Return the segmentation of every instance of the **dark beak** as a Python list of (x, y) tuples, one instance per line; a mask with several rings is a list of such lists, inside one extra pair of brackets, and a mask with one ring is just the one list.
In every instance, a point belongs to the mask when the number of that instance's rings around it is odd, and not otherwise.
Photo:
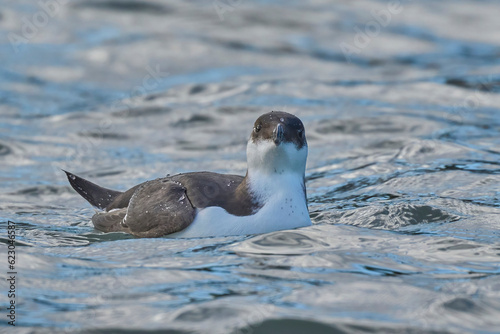
[(282, 125), (280, 124), (278, 124), (274, 130), (273, 133), (273, 140), (276, 146), (279, 146), (284, 139), (284, 129)]

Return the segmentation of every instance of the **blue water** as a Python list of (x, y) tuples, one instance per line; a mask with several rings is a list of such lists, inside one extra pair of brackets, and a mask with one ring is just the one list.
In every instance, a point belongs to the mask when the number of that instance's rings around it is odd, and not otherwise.
[[(373, 13), (389, 10), (387, 1), (233, 2), (220, 17), (212, 2), (165, 3), (158, 1), (76, 1), (62, 6), (16, 53), (9, 42), (8, 33), (22, 34), (23, 22), (42, 10), (36, 2), (20, 1), (0, 7), (0, 223), (2, 227), (0, 273), (1, 331), (14, 333), (63, 332), (115, 333), (159, 330), (171, 333), (493, 333), (500, 332), (500, 94), (500, 29), (498, 1), (402, 1), (401, 11), (348, 60), (340, 49), (343, 42), (355, 47), (356, 35), (374, 20)], [(137, 239), (121, 233), (104, 234), (93, 229), (90, 219), (95, 210), (70, 188), (61, 169), (69, 170), (106, 187), (123, 190), (143, 181), (170, 174), (200, 170), (244, 174), (246, 169), (245, 145), (255, 118), (273, 109), (295, 113), (305, 124), (309, 148), (306, 182), (312, 227), (253, 236), (194, 239)], [(8, 220), (16, 224), (17, 316), (15, 329), (7, 324), (7, 232)], [(151, 69), (160, 69), (152, 78)]]

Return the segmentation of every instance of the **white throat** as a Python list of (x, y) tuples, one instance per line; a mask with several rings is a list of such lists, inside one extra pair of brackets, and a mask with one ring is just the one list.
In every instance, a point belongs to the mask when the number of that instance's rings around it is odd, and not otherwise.
[(262, 141), (254, 142), (250, 139), (247, 145), (248, 180), (251, 192), (260, 199), (264, 201), (280, 192), (299, 191), (304, 194), (304, 179), (308, 150), (305, 144), (299, 151), (293, 143), (283, 143), (277, 147), (272, 141)]
[(247, 146), (247, 155), (248, 171), (251, 172), (258, 171), (262, 173), (269, 173), (271, 174), (280, 172), (293, 173), (304, 176), (308, 151), (306, 144), (299, 151), (293, 143), (287, 142), (277, 146), (272, 142), (268, 140), (255, 142), (249, 139)]

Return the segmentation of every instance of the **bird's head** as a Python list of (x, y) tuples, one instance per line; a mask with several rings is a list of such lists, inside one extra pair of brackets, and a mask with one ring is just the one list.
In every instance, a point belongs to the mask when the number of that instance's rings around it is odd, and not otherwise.
[(248, 173), (282, 174), (289, 173), (297, 173), (304, 176), (308, 150), (304, 127), (302, 121), (294, 115), (280, 111), (274, 111), (262, 115), (256, 120), (249, 140), (247, 146)]

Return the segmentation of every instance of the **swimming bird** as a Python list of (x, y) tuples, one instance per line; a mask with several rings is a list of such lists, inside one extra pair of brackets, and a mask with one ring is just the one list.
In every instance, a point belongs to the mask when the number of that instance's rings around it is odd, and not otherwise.
[(162, 237), (185, 238), (257, 234), (280, 230), (297, 228), (311, 225), (307, 204), (305, 181), (305, 171), (308, 149), (303, 123), (295, 116), (285, 112), (275, 111), (261, 115), (255, 122), (247, 146), (247, 171), (245, 176), (204, 172), (193, 172), (164, 177), (142, 183), (122, 192), (102, 187), (64, 170), (72, 187), (93, 206), (102, 210), (91, 217), (95, 229), (105, 232), (123, 231), (138, 237)]

